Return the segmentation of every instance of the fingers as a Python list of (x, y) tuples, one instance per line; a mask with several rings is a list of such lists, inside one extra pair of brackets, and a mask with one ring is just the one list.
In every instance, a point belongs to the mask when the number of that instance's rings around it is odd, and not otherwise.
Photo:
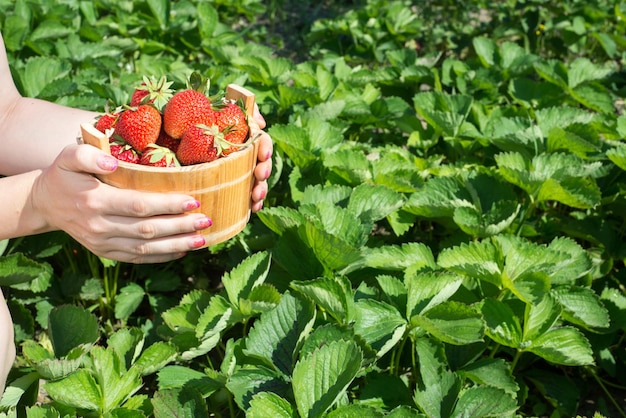
[(90, 145), (71, 145), (64, 148), (58, 157), (56, 163), (59, 168), (66, 171), (75, 172), (81, 172), (95, 174), (106, 174), (116, 170), (119, 161), (114, 157)]
[(259, 126), (260, 129), (264, 129), (266, 126), (266, 122), (259, 109), (257, 103), (255, 103), (254, 108), (253, 117), (254, 115), (255, 120)]

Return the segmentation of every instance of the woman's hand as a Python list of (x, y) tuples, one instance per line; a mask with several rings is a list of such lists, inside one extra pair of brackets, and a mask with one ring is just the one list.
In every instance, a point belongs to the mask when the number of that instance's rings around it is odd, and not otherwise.
[[(255, 178), (255, 183), (252, 190), (252, 204), (251, 208), (252, 212), (256, 212), (262, 209), (264, 200), (267, 194), (268, 188), (267, 180), (271, 174), (272, 166), (272, 161), (273, 145), (271, 137), (263, 130), (259, 139), (258, 162), (254, 172)], [(256, 121), (260, 129), (266, 128), (266, 123), (263, 117), (260, 113), (257, 105), (255, 103), (254, 116)]]
[[(198, 208), (199, 203), (191, 196), (179, 194), (168, 194), (165, 200), (163, 194), (120, 189), (101, 183), (93, 174), (108, 174), (117, 168), (117, 159), (91, 146), (81, 145), (70, 145), (61, 152), (52, 165), (45, 169), (35, 181), (30, 198), (31, 207), (45, 220), (44, 230), (60, 229), (65, 231), (93, 253), (100, 256), (121, 261), (136, 263), (152, 263), (163, 262), (182, 257), (186, 252), (203, 246), (205, 241), (199, 231), (209, 228), (212, 222), (205, 214), (188, 212)], [(256, 188), (263, 187), (261, 182)]]

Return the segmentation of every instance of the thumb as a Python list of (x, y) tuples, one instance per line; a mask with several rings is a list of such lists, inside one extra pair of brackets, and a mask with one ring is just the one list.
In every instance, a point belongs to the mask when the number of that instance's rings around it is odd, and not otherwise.
[(66, 146), (58, 157), (56, 162), (59, 168), (69, 171), (78, 172), (82, 172), (94, 174), (107, 174), (116, 170), (119, 161), (114, 157), (91, 145), (85, 144)]

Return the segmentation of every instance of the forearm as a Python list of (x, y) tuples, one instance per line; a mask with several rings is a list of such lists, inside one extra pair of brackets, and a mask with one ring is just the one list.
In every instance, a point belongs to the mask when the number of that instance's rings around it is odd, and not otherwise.
[(80, 129), (80, 124), (94, 119), (97, 113), (72, 108), (41, 100), (21, 97), (15, 95), (12, 104), (2, 118), (3, 133), (0, 139), (0, 152), (2, 156), (0, 167), (0, 175), (12, 175), (46, 167), (50, 165), (63, 148), (75, 141)]
[(45, 232), (51, 229), (32, 205), (32, 198), (33, 187), (37, 178), (41, 174), (41, 170), (36, 170), (25, 173), (4, 178), (0, 178), (0, 196), (9, 196), (10, 198), (4, 199), (0, 207), (0, 219), (4, 219), (0, 224), (0, 239), (5, 239)]
[(6, 378), (11, 368), (15, 358), (15, 350), (13, 324), (5, 301), (1, 289), (0, 292), (0, 396), (1, 398), (4, 391)]

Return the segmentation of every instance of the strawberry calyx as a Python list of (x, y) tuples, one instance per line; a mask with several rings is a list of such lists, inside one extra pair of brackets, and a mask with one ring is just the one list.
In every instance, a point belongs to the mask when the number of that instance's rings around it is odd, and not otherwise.
[(135, 93), (139, 92), (140, 96), (144, 96), (135, 104), (152, 104), (159, 110), (161, 110), (173, 95), (174, 91), (171, 87), (173, 83), (167, 80), (166, 76), (163, 76), (158, 79), (154, 76), (148, 77), (143, 75), (143, 80), (140, 86), (136, 88)]
[(155, 144), (149, 144), (146, 148), (142, 154), (142, 163), (149, 165), (159, 165), (169, 167), (180, 167), (180, 164), (174, 152), (170, 149), (166, 147)]

